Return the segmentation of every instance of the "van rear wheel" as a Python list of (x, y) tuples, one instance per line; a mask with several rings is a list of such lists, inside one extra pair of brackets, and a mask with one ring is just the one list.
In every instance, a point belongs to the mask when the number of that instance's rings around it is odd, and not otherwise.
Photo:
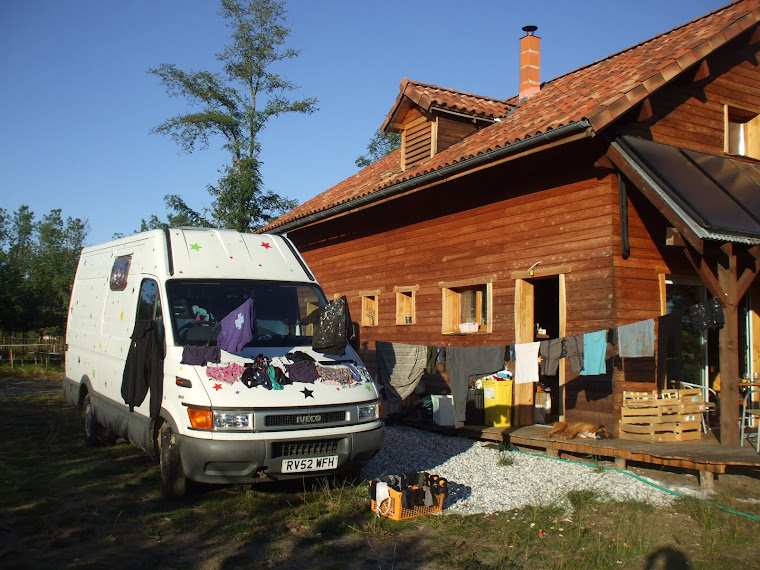
[(187, 480), (182, 465), (178, 447), (176, 442), (176, 438), (169, 424), (164, 422), (161, 427), (159, 433), (160, 457), (161, 487), (162, 498), (171, 500), (185, 497), (187, 490)]

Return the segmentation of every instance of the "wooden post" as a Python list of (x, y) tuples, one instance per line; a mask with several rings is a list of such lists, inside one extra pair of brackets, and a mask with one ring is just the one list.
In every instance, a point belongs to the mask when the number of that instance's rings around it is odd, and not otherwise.
[[(515, 279), (515, 343), (525, 343), (535, 341), (534, 317), (534, 288), (533, 284), (523, 279)], [(531, 383), (514, 383), (513, 388), (513, 399), (514, 403), (512, 417), (513, 425), (518, 426), (533, 425), (534, 401), (535, 384)]]
[(725, 324), (719, 332), (719, 356), (721, 376), (721, 389), (720, 440), (722, 445), (739, 446), (739, 394), (738, 381), (739, 377), (738, 336), (737, 262), (732, 243), (726, 243), (721, 248), (726, 257), (717, 263), (718, 281), (724, 293), (723, 304)]

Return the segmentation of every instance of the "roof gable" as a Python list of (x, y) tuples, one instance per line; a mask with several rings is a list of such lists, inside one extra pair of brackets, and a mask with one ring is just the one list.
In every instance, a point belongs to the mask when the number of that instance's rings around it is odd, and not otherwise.
[[(502, 119), (404, 171), (401, 170), (401, 155), (397, 151), (285, 214), (261, 231), (286, 231), (318, 217), (327, 217), (331, 208), (354, 201), (371, 202), (373, 194), (386, 195), (395, 187), (403, 191), (427, 174), (457, 166), (466, 169), (478, 158), (498, 151), (507, 152), (532, 139), (541, 144), (540, 139), (574, 126), (596, 132), (609, 127), (620, 117), (738, 35), (756, 26), (760, 20), (760, 0), (740, 0), (667, 32), (543, 84), (540, 92), (514, 106), (515, 100), (495, 100), (404, 79), (397, 100), (382, 127), (392, 131), (395, 118), (403, 116), (413, 102), (425, 110), (437, 106), (450, 110), (465, 109), (468, 113)], [(495, 114), (505, 111), (503, 118)]]
[(514, 105), (504, 100), (494, 99), (456, 90), (415, 82), (405, 78), (400, 85), (400, 92), (391, 110), (380, 128), (381, 132), (400, 132), (403, 128), (403, 118), (412, 106), (416, 106), (426, 113), (430, 113), (437, 110), (461, 115), (465, 115), (474, 119), (483, 119), (492, 121), (506, 116)]

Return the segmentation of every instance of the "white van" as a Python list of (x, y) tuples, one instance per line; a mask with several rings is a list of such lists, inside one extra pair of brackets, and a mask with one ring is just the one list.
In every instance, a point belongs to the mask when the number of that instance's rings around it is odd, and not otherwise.
[[(140, 447), (160, 462), (164, 498), (183, 497), (187, 480), (209, 483), (249, 483), (356, 471), (379, 451), (384, 439), (378, 388), (350, 344), (326, 355), (311, 348), (315, 324), (301, 324), (313, 311), (333, 307), (291, 241), (281, 236), (243, 234), (230, 230), (183, 228), (150, 231), (82, 250), (71, 297), (66, 338), (64, 396), (69, 403), (83, 410), (85, 440), (90, 444), (108, 437), (121, 437)], [(247, 334), (221, 343), (225, 325), (236, 336), (248, 325)], [(242, 306), (251, 310), (247, 323)]]

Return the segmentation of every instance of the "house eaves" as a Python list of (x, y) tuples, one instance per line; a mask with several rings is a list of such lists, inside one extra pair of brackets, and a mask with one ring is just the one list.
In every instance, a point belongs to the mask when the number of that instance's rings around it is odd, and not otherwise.
[(589, 121), (583, 119), (516, 142), (418, 176), (330, 207), (298, 218), (264, 231), (263, 233), (271, 233), (284, 234), (291, 230), (330, 218), (380, 200), (394, 196), (461, 173), (488, 165), (510, 156), (576, 135), (586, 134), (593, 137)]

